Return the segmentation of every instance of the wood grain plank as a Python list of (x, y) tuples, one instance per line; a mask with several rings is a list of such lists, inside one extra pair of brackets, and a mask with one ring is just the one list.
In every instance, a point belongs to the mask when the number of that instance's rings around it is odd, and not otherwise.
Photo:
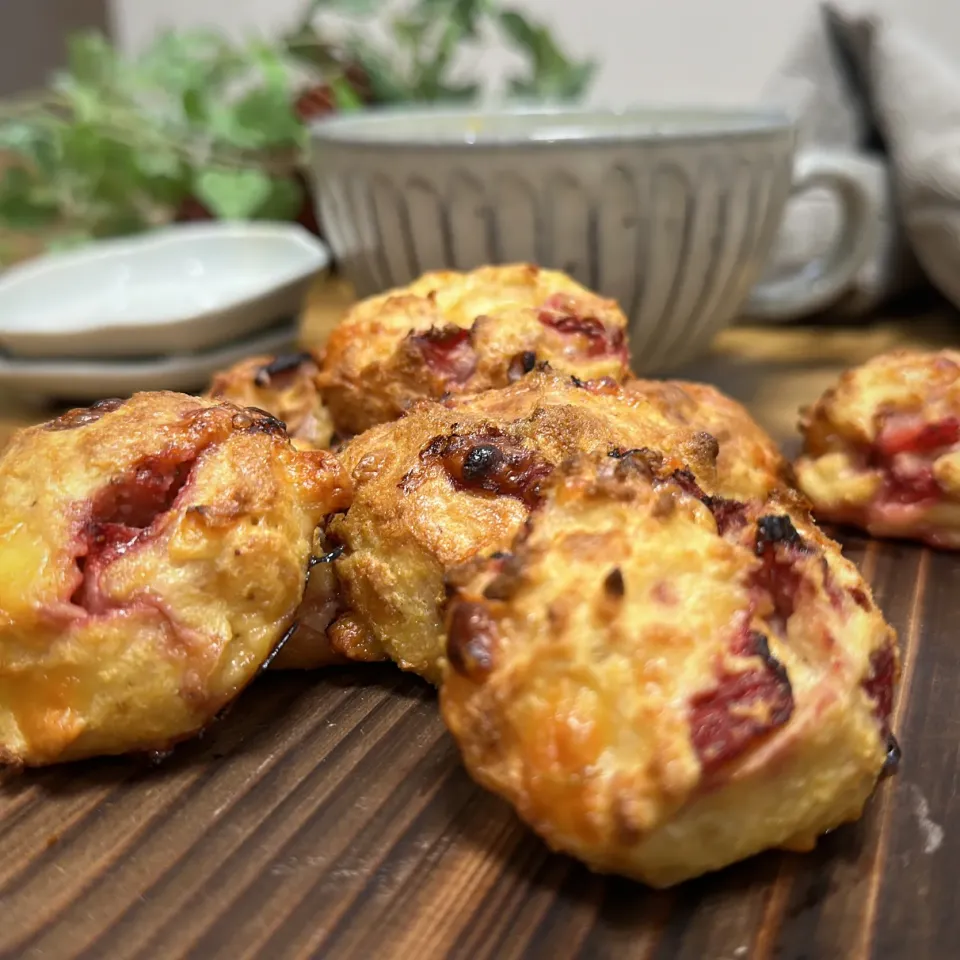
[(911, 696), (902, 700), (900, 727), (905, 749), (901, 771), (889, 816), (889, 837), (884, 870), (876, 876), (879, 892), (871, 933), (872, 957), (932, 957), (952, 955), (960, 938), (960, 885), (957, 881), (957, 865), (960, 861), (960, 832), (955, 827), (960, 809), (960, 648), (955, 629), (960, 619), (960, 565), (952, 555), (933, 554), (927, 595), (918, 626), (919, 642), (912, 661)]
[[(928, 821), (947, 824), (960, 783), (956, 676), (960, 654), (944, 627), (957, 616), (960, 563), (953, 557), (848, 536), (845, 548), (869, 577), (905, 648), (903, 690), (897, 714), (905, 746), (904, 774), (882, 787), (860, 823), (834, 832), (810, 855), (765, 855), (667, 893), (657, 893), (620, 879), (598, 877), (569, 859), (549, 853), (504, 804), (470, 783), (438, 718), (431, 690), (387, 667), (318, 676), (267, 677), (200, 743), (189, 745), (156, 770), (119, 760), (7, 778), (0, 785), (0, 832), (14, 856), (2, 861), (4, 925), (0, 926), (0, 955), (7, 957), (441, 957), (635, 957), (647, 960), (822, 960), (907, 955), (890, 947), (922, 940), (931, 950), (955, 933), (957, 890), (948, 880), (956, 840), (948, 829), (934, 852), (921, 854), (932, 827), (916, 813), (925, 799)], [(57, 842), (40, 841), (61, 816)]]
[[(842, 534), (845, 550), (873, 584), (877, 600), (900, 634), (905, 670), (894, 721), (905, 752), (901, 774), (879, 788), (860, 823), (837, 830), (807, 856), (769, 853), (671, 891), (655, 892), (623, 879), (597, 876), (570, 859), (549, 852), (504, 803), (471, 783), (439, 718), (432, 690), (388, 666), (262, 678), (203, 740), (183, 747), (158, 768), (116, 759), (20, 775), (0, 774), (0, 959), (135, 960), (142, 958), (396, 958), (469, 960), (566, 957), (650, 960), (914, 960), (954, 955), (960, 932), (960, 887), (951, 874), (960, 855), (960, 836), (951, 826), (960, 801), (960, 645), (952, 638), (960, 611), (960, 557)], [(860, 355), (925, 332), (883, 323), (853, 343), (846, 331), (729, 331), (720, 338), (715, 355), (696, 372), (753, 406), (767, 426), (784, 437), (792, 429), (797, 406)], [(348, 301), (345, 291), (331, 287), (312, 301), (309, 328), (321, 340)], [(10, 409), (0, 428), (37, 415)]]

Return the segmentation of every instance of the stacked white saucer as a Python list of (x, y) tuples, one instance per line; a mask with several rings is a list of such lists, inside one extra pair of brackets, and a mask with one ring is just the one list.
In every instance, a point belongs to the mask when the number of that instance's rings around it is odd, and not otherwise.
[(130, 239), (98, 241), (74, 252), (48, 255), (6, 271), (0, 278), (0, 387), (24, 396), (63, 401), (89, 401), (108, 396), (124, 396), (143, 390), (202, 391), (214, 373), (248, 356), (288, 351), (297, 340), (297, 319), (310, 284), (330, 263), (329, 251), (318, 239), (296, 224), (250, 224), (217, 222), (168, 226)]

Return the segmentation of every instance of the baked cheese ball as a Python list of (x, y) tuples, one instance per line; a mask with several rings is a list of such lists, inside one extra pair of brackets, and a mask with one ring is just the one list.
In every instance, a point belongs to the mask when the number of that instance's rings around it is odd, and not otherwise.
[(289, 355), (253, 357), (243, 361), (215, 376), (205, 396), (210, 399), (230, 402), (242, 407), (254, 407), (264, 411), (283, 422), (294, 445), (302, 449), (329, 449), (333, 441), (333, 427), (330, 415), (320, 399), (317, 384), (319, 368), (315, 358), (309, 351)]
[(328, 514), (349, 504), (349, 480), (331, 453), (295, 451), (278, 421), (260, 412), (173, 393), (140, 393), (127, 401), (108, 400), (16, 434), (0, 459), (0, 762), (35, 766), (103, 754), (163, 750), (204, 728), (256, 676), (286, 635), (301, 599), (316, 526)]
[(777, 444), (742, 405), (711, 385), (673, 380), (662, 381), (630, 379), (624, 385), (628, 393), (636, 392), (657, 406), (666, 417), (680, 425), (708, 432), (717, 440), (719, 447), (717, 466), (719, 489), (733, 496), (764, 496), (776, 489), (794, 485), (791, 467)]
[(677, 427), (641, 396), (629, 396), (610, 382), (586, 383), (536, 371), (513, 386), (470, 397), (453, 398), (446, 403), (422, 402), (400, 420), (374, 428), (345, 445), (340, 455), (356, 490), (351, 510), (330, 522), (327, 536), (343, 553), (334, 561), (347, 616), (332, 627), (333, 645), (347, 657), (357, 648), (367, 660), (385, 652), (402, 667), (437, 683), (444, 640), (442, 613), (445, 574), (477, 553), (508, 545), (539, 501), (539, 487), (557, 464), (582, 451), (621, 451), (649, 445), (692, 466), (689, 474), (713, 491), (717, 445), (710, 435)]
[(628, 374), (627, 320), (615, 302), (592, 293), (563, 274), (528, 265), (486, 266), (467, 273), (430, 272), (409, 286), (368, 299), (354, 306), (327, 340), (320, 378), (320, 389), (338, 430), (346, 437), (399, 417), (415, 401), (504, 387), (545, 361), (557, 372), (575, 374), (583, 380), (608, 376), (619, 379)]
[(449, 577), (448, 642), (440, 694), (442, 713), (475, 780), (505, 798), (553, 849), (573, 854), (597, 871), (622, 874), (661, 888), (711, 871), (770, 847), (807, 851), (822, 833), (858, 817), (879, 776), (895, 766), (900, 753), (889, 729), (898, 663), (895, 635), (876, 607), (866, 582), (789, 495), (740, 503), (705, 497), (656, 453), (641, 451), (619, 457), (585, 456), (558, 468), (542, 492), (544, 500), (508, 549), (470, 563)]
[(960, 351), (944, 350), (936, 352), (898, 351), (879, 356), (847, 373), (802, 415), (803, 452), (795, 465), (797, 481), (820, 519), (861, 528), (874, 536), (916, 539), (940, 548), (960, 549)]

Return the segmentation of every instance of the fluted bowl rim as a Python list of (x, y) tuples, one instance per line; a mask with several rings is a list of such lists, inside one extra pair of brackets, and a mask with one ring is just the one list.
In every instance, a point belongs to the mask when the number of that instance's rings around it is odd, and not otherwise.
[(373, 107), (355, 112), (334, 115), (315, 121), (309, 129), (314, 146), (341, 146), (363, 149), (443, 149), (460, 148), (472, 151), (512, 147), (541, 148), (553, 146), (578, 147), (625, 144), (684, 144), (692, 142), (793, 135), (796, 123), (785, 113), (775, 108), (757, 107), (671, 106), (641, 106), (619, 109), (605, 109), (551, 105), (525, 105), (521, 106), (474, 108), (456, 107)]

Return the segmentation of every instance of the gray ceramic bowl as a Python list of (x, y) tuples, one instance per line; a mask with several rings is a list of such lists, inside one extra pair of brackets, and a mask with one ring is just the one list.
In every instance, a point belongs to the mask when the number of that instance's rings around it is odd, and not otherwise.
[[(494, 112), (426, 109), (360, 112), (321, 121), (312, 130), (312, 166), (323, 229), (341, 267), (361, 297), (408, 283), (425, 271), (524, 261), (566, 271), (583, 284), (618, 300), (630, 319), (631, 352), (638, 374), (673, 368), (704, 352), (715, 334), (742, 310), (772, 319), (795, 315), (829, 304), (851, 280), (870, 251), (869, 196), (839, 157), (825, 154), (794, 156), (795, 133), (791, 122), (782, 114), (760, 110), (643, 110), (608, 112), (526, 108)], [(774, 241), (790, 191), (824, 185), (839, 192), (845, 214), (838, 242), (828, 256), (778, 284), (753, 289)]]

